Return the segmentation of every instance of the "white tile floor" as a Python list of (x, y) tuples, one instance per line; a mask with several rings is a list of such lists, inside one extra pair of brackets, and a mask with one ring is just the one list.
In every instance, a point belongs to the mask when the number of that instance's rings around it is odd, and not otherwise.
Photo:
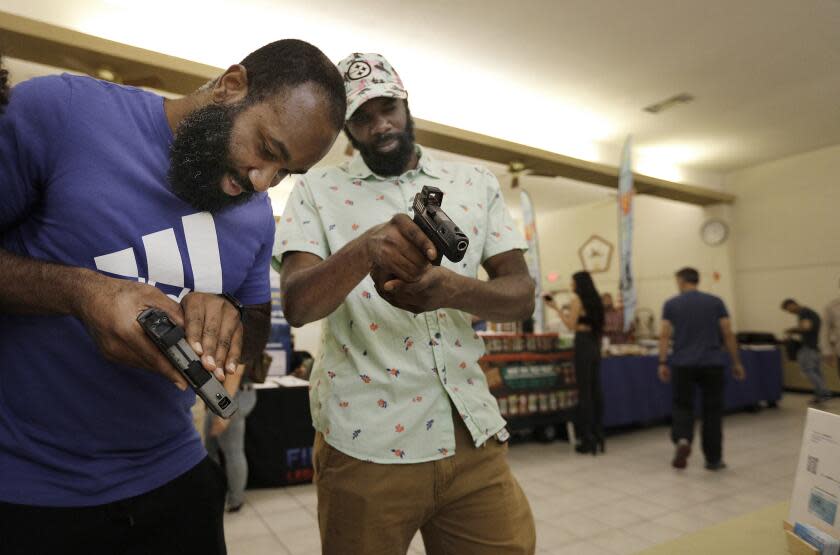
[[(730, 468), (718, 473), (705, 472), (697, 444), (686, 471), (674, 471), (670, 466), (672, 451), (666, 426), (632, 431), (608, 438), (606, 455), (596, 457), (571, 454), (566, 443), (528, 443), (511, 446), (510, 464), (530, 500), (537, 527), (539, 554), (602, 555), (630, 554), (790, 497), (808, 396), (787, 393), (778, 408), (727, 416), (724, 425), (724, 457)], [(312, 485), (280, 489), (247, 491), (247, 503), (239, 513), (226, 516), (225, 527), (230, 555), (315, 555), (321, 552), (316, 517), (316, 495)], [(411, 546), (410, 554), (424, 554), (419, 535)], [(840, 399), (822, 406), (838, 413)]]

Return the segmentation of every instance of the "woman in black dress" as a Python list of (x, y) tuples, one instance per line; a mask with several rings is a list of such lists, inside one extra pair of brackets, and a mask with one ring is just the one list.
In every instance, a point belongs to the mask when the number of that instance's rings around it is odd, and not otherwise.
[(603, 399), (600, 374), (601, 348), (601, 340), (604, 324), (604, 307), (600, 296), (589, 273), (581, 270), (573, 275), (571, 286), (573, 294), (568, 310), (560, 310), (552, 300), (546, 304), (557, 311), (566, 327), (575, 332), (574, 343), (574, 361), (577, 384), (579, 392), (577, 426), (579, 441), (575, 448), (578, 453), (590, 453), (594, 455), (599, 451), (605, 452), (605, 445), (603, 427)]

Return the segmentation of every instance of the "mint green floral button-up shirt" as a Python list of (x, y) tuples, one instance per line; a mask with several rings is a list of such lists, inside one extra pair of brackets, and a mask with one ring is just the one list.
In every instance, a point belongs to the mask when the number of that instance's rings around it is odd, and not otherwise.
[[(310, 399), (313, 424), (331, 446), (355, 458), (381, 463), (413, 463), (440, 459), (454, 454), (455, 444), (451, 406), (456, 407), (478, 447), (506, 426), (477, 361), (484, 353), (483, 341), (473, 332), (470, 315), (449, 308), (417, 315), (394, 307), (379, 296), (369, 275), (358, 285), (336, 311), (324, 320), (321, 355), (311, 375)], [(308, 252), (325, 259), (369, 228), (387, 221), (396, 213), (410, 214), (414, 196), (427, 184), (444, 191), (442, 208), (469, 237), (470, 244), (465, 258), (457, 264), (444, 259), (442, 266), (475, 279), (480, 264), (494, 255), (527, 247), (506, 209), (496, 178), (487, 170), (476, 165), (435, 160), (420, 148), (419, 167), (398, 177), (383, 178), (371, 173), (359, 155), (339, 167), (312, 170), (296, 182), (277, 230), (275, 257), (294, 251)]]

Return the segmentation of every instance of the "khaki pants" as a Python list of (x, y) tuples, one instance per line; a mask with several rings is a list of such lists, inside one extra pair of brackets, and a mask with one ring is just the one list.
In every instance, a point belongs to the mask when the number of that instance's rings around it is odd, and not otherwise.
[(324, 555), (405, 555), (417, 530), (421, 531), (427, 555), (534, 555), (536, 539), (534, 521), (527, 499), (511, 472), (506, 460), (507, 444), (500, 444), (493, 437), (482, 448), (475, 448), (464, 424), (456, 417), (456, 455), (442, 460), (412, 464), (380, 464), (362, 461), (346, 455), (327, 444), (320, 433), (316, 435), (314, 454), (315, 480), (317, 487), (319, 525)]

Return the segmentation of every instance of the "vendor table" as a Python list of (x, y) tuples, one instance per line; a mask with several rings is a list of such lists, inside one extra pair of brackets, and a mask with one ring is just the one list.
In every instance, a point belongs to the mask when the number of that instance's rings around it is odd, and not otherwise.
[[(617, 427), (638, 424), (645, 424), (665, 420), (671, 416), (672, 406), (671, 384), (662, 384), (657, 375), (658, 358), (654, 356), (622, 356), (603, 359), (601, 365), (605, 412), (603, 424), (607, 427)], [(782, 397), (782, 372), (781, 355), (779, 349), (767, 349), (761, 350), (741, 349), (740, 354), (748, 376), (744, 382), (737, 382), (732, 377), (730, 369), (726, 369), (725, 409), (732, 410), (754, 407), (762, 402), (775, 403)]]
[[(258, 388), (258, 403), (246, 422), (246, 454), (249, 466), (248, 488), (273, 487), (312, 481), (311, 457), (314, 435), (309, 408), (307, 387)], [(601, 367), (605, 409), (604, 423), (607, 428), (660, 422), (671, 416), (671, 386), (660, 382), (657, 376), (658, 357), (654, 356), (623, 356), (603, 359)], [(775, 403), (782, 396), (782, 373), (781, 356), (778, 350), (755, 350), (741, 349), (741, 355), (747, 374), (745, 382), (735, 382), (728, 367), (726, 371), (725, 403), (728, 410), (753, 407), (762, 402)], [(506, 395), (508, 400), (507, 418), (514, 429), (521, 425), (542, 425), (549, 421), (558, 423), (568, 420), (574, 408), (562, 409), (538, 415), (541, 401), (538, 395), (535, 412), (530, 410), (531, 396), (526, 397), (529, 402), (517, 406), (523, 410), (515, 415), (510, 415), (512, 388), (494, 387), (494, 393)], [(569, 364), (571, 352), (541, 355), (547, 360), (557, 358)], [(484, 359), (504, 361), (506, 356), (502, 355)]]
[(311, 458), (315, 432), (312, 426), (307, 387), (276, 387), (257, 389), (257, 404), (246, 420), (245, 450), (249, 469), (248, 488), (274, 487), (299, 483), (309, 483), (312, 479), (313, 473)]

